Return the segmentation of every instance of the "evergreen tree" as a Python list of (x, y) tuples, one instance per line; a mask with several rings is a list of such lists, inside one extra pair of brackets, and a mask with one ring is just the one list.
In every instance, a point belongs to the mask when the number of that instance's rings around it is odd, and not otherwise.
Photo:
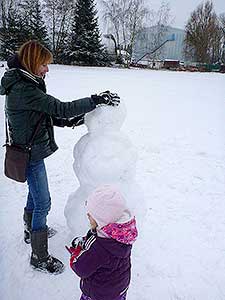
[(21, 4), (21, 8), (25, 19), (25, 23), (26, 29), (28, 33), (28, 39), (35, 39), (37, 40), (44, 45), (48, 47), (49, 46), (49, 42), (47, 30), (44, 22), (43, 19), (41, 11), (41, 5), (39, 0), (23, 0)]
[(0, 55), (3, 59), (7, 59), (10, 53), (14, 52), (25, 42), (31, 39), (36, 39), (47, 47), (49, 44), (46, 28), (42, 18), (40, 0), (24, 0), (20, 1), (16, 0), (6, 1), (1, 3), (1, 16), (0, 39), (1, 37)]
[(5, 17), (4, 24), (0, 29), (1, 37), (1, 42), (0, 55), (3, 59), (7, 59), (10, 54), (14, 52), (26, 41), (27, 41), (28, 33), (26, 29), (26, 28), (23, 16), (21, 16), (20, 11), (15, 2), (11, 1), (10, 5), (8, 9), (7, 14)]
[(95, 5), (94, 0), (77, 0), (75, 7), (74, 14), (74, 19), (72, 25), (72, 29), (71, 38), (67, 52), (68, 52), (68, 62), (72, 64), (89, 65), (105, 65), (107, 62), (107, 55), (106, 51), (101, 43), (100, 35), (98, 25), (97, 10), (95, 9)]

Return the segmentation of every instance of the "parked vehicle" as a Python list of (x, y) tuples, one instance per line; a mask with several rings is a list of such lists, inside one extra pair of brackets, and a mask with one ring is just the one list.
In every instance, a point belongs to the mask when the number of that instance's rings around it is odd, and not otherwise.
[(179, 60), (175, 60), (165, 59), (163, 63), (163, 68), (170, 70), (176, 70), (180, 67), (180, 63)]

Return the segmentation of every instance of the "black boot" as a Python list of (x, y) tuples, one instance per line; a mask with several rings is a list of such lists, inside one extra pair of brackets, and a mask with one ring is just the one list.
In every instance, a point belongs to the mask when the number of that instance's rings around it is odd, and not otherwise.
[(42, 230), (44, 231), (33, 231), (31, 234), (31, 243), (32, 251), (31, 255), (30, 264), (36, 269), (40, 271), (48, 272), (52, 274), (59, 274), (63, 272), (64, 270), (64, 265), (61, 261), (54, 257), (48, 254), (48, 247), (47, 230)]
[[(30, 244), (31, 242), (31, 230), (32, 216), (32, 212), (27, 211), (25, 207), (24, 209), (24, 213), (23, 217), (24, 225), (24, 239), (25, 243)], [(48, 238), (50, 238), (56, 234), (57, 232), (54, 228), (50, 227), (49, 226), (47, 231), (48, 233)]]
[(30, 244), (31, 242), (30, 234), (31, 230), (32, 216), (32, 212), (28, 212), (24, 207), (23, 222), (24, 220), (24, 239), (25, 243)]

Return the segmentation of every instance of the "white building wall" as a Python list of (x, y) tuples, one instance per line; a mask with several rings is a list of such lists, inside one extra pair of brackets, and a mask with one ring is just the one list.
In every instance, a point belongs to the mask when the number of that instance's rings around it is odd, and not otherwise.
[[(167, 33), (166, 33), (164, 38), (162, 39), (162, 43), (174, 34), (176, 40), (172, 41), (168, 41), (158, 52), (157, 59), (168, 59), (179, 60), (183, 61), (184, 59), (183, 48), (183, 44), (185, 33), (185, 31), (181, 29), (170, 27), (168, 27)], [(154, 49), (151, 44), (151, 36), (152, 28), (145, 28), (141, 33), (137, 39), (135, 46), (134, 53), (134, 60), (136, 60), (145, 54), (154, 50)]]

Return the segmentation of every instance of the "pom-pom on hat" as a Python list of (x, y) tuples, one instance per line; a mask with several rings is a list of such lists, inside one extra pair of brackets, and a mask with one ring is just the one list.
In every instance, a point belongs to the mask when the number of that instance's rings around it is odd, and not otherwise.
[(87, 199), (86, 203), (87, 211), (93, 217), (97, 223), (99, 228), (100, 229), (105, 226), (112, 223), (123, 223), (126, 217), (131, 215), (126, 205), (126, 201), (116, 187), (109, 185), (104, 185), (97, 188), (91, 193)]

